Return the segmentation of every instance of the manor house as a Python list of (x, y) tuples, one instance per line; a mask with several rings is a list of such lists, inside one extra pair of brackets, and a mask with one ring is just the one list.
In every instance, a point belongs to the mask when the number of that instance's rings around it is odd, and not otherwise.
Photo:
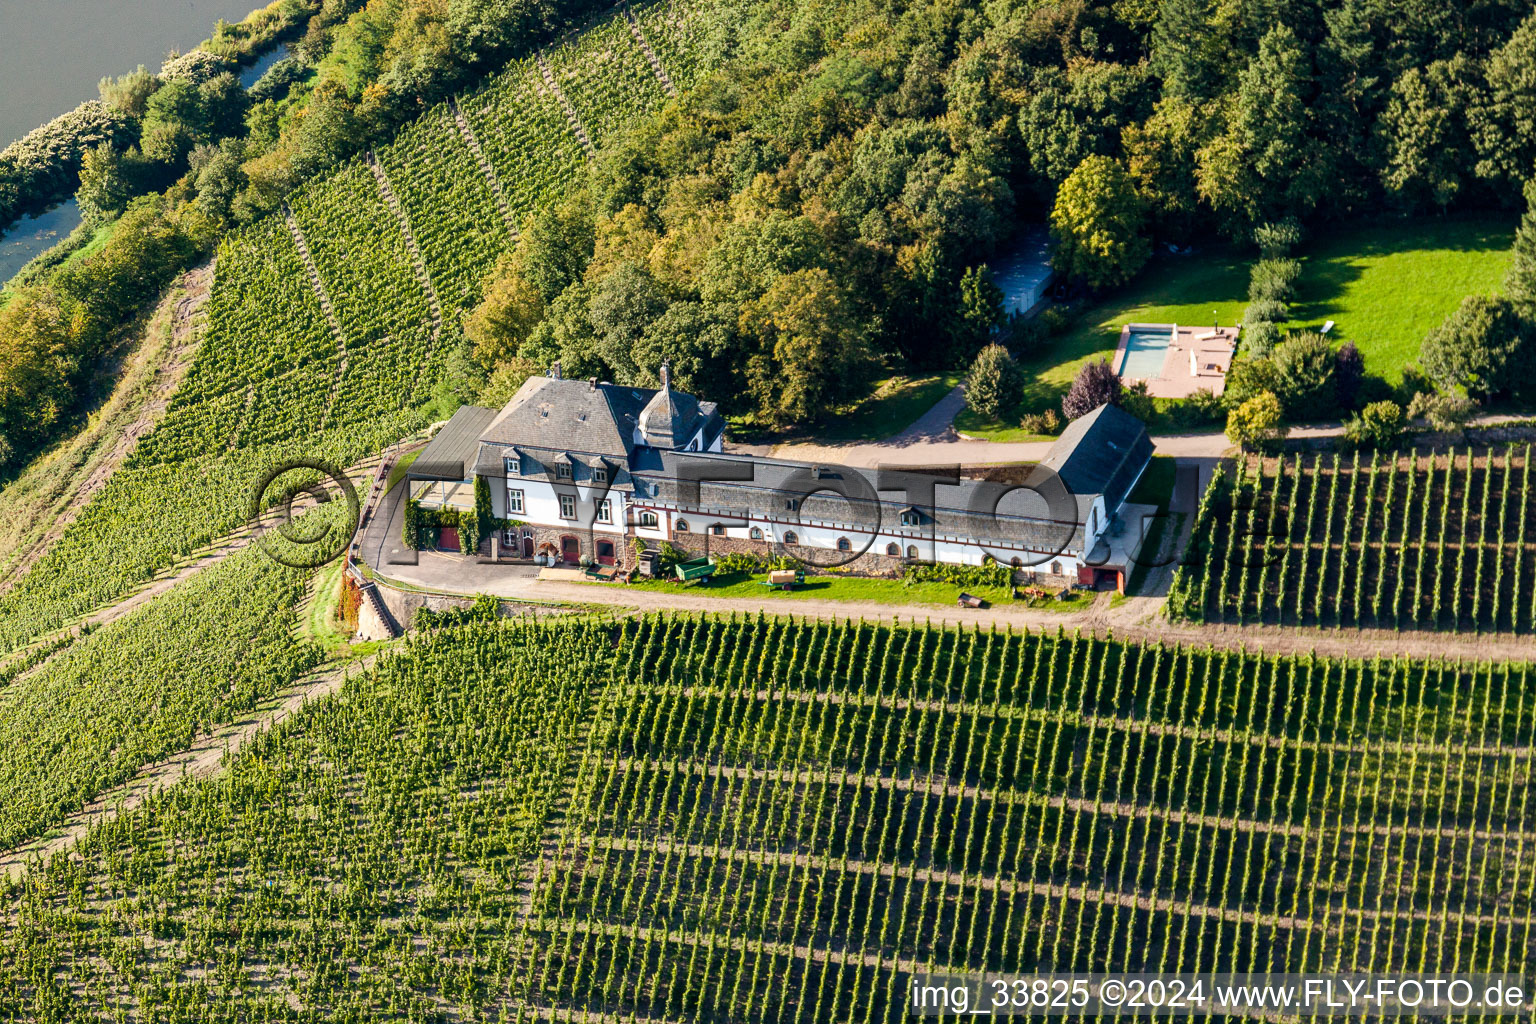
[(1153, 448), (1144, 423), (1108, 404), (1070, 424), (1038, 466), (869, 470), (782, 460), (725, 452), (725, 421), (716, 405), (672, 388), (665, 365), (658, 390), (563, 378), (557, 363), (548, 376), (532, 376), (501, 410), (465, 406), (443, 427), (410, 468), (411, 494), (423, 507), (473, 508), (475, 477), (486, 478), (495, 517), (515, 522), (487, 540), (492, 558), (633, 566), (639, 547), (658, 548), (664, 541), (691, 555), (746, 551), (789, 555), (813, 566), (843, 565), (854, 571), (895, 574), (914, 561), (980, 564), (987, 558), (1047, 577), (1091, 584), (1109, 574), (1123, 584), (1126, 564), (1113, 564), (1113, 536), (1142, 526), (1120, 522), (1121, 507), (1148, 465)]

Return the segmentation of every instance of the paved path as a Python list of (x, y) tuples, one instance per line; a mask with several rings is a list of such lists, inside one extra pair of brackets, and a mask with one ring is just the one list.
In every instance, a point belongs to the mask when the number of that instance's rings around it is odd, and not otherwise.
[[(965, 406), (963, 386), (957, 386), (904, 431), (882, 441), (836, 443), (793, 442), (772, 447), (773, 457), (810, 462), (829, 462), (852, 467), (873, 467), (879, 465), (938, 465), (1034, 462), (1044, 458), (1053, 442), (996, 442), (965, 437), (953, 429), (953, 419)], [(1216, 460), (1229, 454), (1233, 447), (1223, 431), (1207, 431), (1152, 436), (1157, 454), (1183, 459)], [(1287, 436), (1299, 440), (1337, 437), (1343, 433), (1343, 424), (1335, 422), (1293, 427)], [(1530, 418), (1511, 415), (1485, 415), (1472, 420), (1473, 427), (1491, 427)]]
[(414, 565), (386, 565), (380, 575), (417, 588), (467, 595), (486, 593), (511, 601), (533, 604), (582, 604), (626, 611), (675, 611), (696, 613), (789, 614), (802, 617), (878, 621), (929, 621), (936, 625), (973, 625), (1053, 631), (1058, 627), (1129, 640), (1246, 650), (1279, 654), (1316, 654), (1352, 658), (1403, 655), (1418, 658), (1536, 662), (1536, 637), (1522, 636), (1403, 632), (1170, 623), (1160, 618), (1161, 598), (1136, 599), (1109, 609), (1107, 600), (1075, 614), (1000, 603), (983, 609), (962, 610), (947, 604), (897, 604), (819, 599), (808, 594), (765, 593), (762, 597), (722, 597), (699, 585), (664, 591), (631, 589), (623, 585), (537, 580), (538, 566), (519, 564), (490, 564), (456, 555), (422, 551)]

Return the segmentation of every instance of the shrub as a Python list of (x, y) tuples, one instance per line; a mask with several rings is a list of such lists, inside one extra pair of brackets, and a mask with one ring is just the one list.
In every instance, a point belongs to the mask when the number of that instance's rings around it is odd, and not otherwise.
[(175, 80), (184, 81), (197, 85), (210, 80), (223, 73), (234, 70), (234, 63), (219, 55), (205, 50), (192, 50), (185, 54), (169, 56), (162, 65), (159, 76), (162, 80)]
[(1265, 223), (1254, 229), (1254, 240), (1264, 259), (1277, 259), (1288, 255), (1301, 240), (1302, 234), (1298, 221), (1289, 218), (1277, 223)]
[(1255, 263), (1250, 270), (1249, 301), (1273, 300), (1285, 303), (1292, 299), (1295, 286), (1301, 275), (1301, 263), (1293, 259), (1264, 259)]
[(1221, 423), (1225, 413), (1222, 400), (1209, 389), (1199, 389), (1183, 401), (1175, 403), (1169, 411), (1168, 418), (1173, 425), (1180, 428), (1191, 428), (1215, 425)]
[(1364, 357), (1352, 341), (1347, 341), (1335, 352), (1334, 384), (1337, 402), (1341, 410), (1349, 410), (1354, 408), (1365, 377)]
[(499, 617), (500, 605), (498, 598), (488, 594), (476, 595), (471, 606), (463, 608), (452, 608), (441, 611), (434, 611), (426, 607), (419, 608), (415, 614), (414, 623), (417, 629), (439, 628), (479, 622), (493, 622)]
[(1503, 292), (1522, 312), (1527, 321), (1536, 320), (1536, 177), (1526, 184), (1527, 209), (1517, 230), (1512, 250), (1511, 264), (1504, 279)]
[(1026, 356), (1044, 348), (1051, 330), (1043, 313), (1029, 318), (1017, 313), (1011, 316), (1008, 323), (1008, 339), (1010, 351)]
[(1284, 302), (1273, 299), (1260, 299), (1249, 304), (1245, 310), (1243, 323), (1245, 327), (1259, 322), (1282, 323), (1289, 319), (1289, 309)]
[(972, 566), (941, 563), (907, 566), (903, 578), (906, 583), (939, 582), (969, 587), (1011, 587), (1013, 578), (1013, 568), (998, 564), (988, 556), (982, 565)]
[(750, 553), (731, 553), (716, 558), (716, 573), (721, 575), (736, 574), (745, 574), (760, 571), (761, 560), (756, 556)]
[(1524, 326), (1513, 304), (1500, 296), (1474, 295), (1465, 298), (1457, 310), (1427, 336), (1421, 348), (1421, 363), (1429, 377), (1442, 392), (1460, 387), (1473, 396), (1490, 396), (1528, 387), (1530, 343), (1523, 336)]
[(1276, 372), (1276, 393), (1286, 410), (1293, 415), (1300, 413), (1315, 417), (1329, 411), (1336, 396), (1334, 384), (1336, 357), (1326, 338), (1314, 332), (1305, 332), (1291, 337), (1277, 348), (1271, 358)]
[(1111, 368), (1107, 360), (1089, 361), (1080, 369), (1069, 390), (1062, 400), (1062, 410), (1069, 421), (1088, 414), (1103, 405), (1119, 402), (1122, 391), (1121, 381)]
[(420, 548), (421, 516), (421, 510), (418, 502), (413, 499), (407, 499), (403, 520), (402, 542), (409, 548), (415, 550)]
[(1453, 390), (1438, 392), (1429, 391), (1417, 393), (1407, 407), (1407, 416), (1411, 419), (1425, 419), (1433, 430), (1459, 437), (1477, 409), (1477, 403), (1463, 391)]
[(1262, 320), (1244, 324), (1240, 336), (1241, 351), (1246, 358), (1255, 359), (1267, 357), (1281, 341), (1282, 332), (1274, 321)]
[(1342, 440), (1344, 448), (1394, 450), (1401, 444), (1405, 422), (1404, 409), (1393, 401), (1379, 401), (1367, 405), (1346, 423)]
[(670, 543), (663, 540), (660, 546), (660, 551), (657, 561), (657, 569), (658, 575), (669, 574), (675, 565), (685, 560), (683, 553)]
[(1156, 407), (1153, 399), (1148, 392), (1148, 384), (1144, 381), (1139, 381), (1123, 391), (1120, 402), (1121, 407), (1129, 413), (1144, 422), (1149, 422), (1156, 416)]
[(1225, 408), (1233, 409), (1261, 393), (1278, 391), (1279, 385), (1278, 374), (1272, 360), (1267, 358), (1241, 358), (1234, 361), (1227, 375), (1225, 388), (1221, 401)]
[(1282, 407), (1279, 398), (1271, 392), (1264, 392), (1244, 402), (1229, 413), (1226, 428), (1226, 435), (1233, 443), (1245, 449), (1261, 449), (1273, 447), (1284, 438), (1287, 430), (1282, 424)]
[(967, 404), (978, 413), (992, 419), (1001, 417), (1016, 405), (1023, 383), (1023, 376), (1012, 356), (1004, 346), (994, 343), (984, 347), (977, 356), (967, 377), (965, 391)]
[(1020, 428), (1033, 434), (1048, 435), (1055, 435), (1061, 430), (1062, 422), (1060, 415), (1053, 409), (1047, 409), (1042, 412), (1029, 414), (1022, 417), (1020, 421)]
[(1064, 333), (1072, 327), (1075, 321), (1075, 317), (1069, 307), (1050, 305), (1039, 314), (1038, 318), (1047, 333), (1051, 336), (1058, 336)]

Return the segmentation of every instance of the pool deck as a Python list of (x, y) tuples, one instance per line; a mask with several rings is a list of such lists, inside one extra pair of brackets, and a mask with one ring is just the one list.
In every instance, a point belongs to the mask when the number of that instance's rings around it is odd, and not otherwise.
[(1121, 378), (1128, 384), (1145, 378), (1149, 394), (1155, 398), (1178, 399), (1188, 398), (1200, 389), (1208, 390), (1218, 396), (1222, 394), (1238, 335), (1237, 327), (1208, 327), (1162, 324), (1133, 323), (1124, 325), (1112, 364), (1117, 374), (1124, 363), (1131, 330), (1163, 330), (1175, 333), (1165, 353), (1162, 369), (1159, 376), (1144, 378)]

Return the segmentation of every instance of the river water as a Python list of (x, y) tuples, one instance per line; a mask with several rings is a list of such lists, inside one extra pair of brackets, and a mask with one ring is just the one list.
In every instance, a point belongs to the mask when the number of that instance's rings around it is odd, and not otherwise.
[[(120, 74), (142, 64), (155, 71), (171, 49), (186, 50), (210, 36), (218, 18), (236, 22), (261, 3), (257, 0), (0, 0), (0, 149), (36, 127), (97, 94), (97, 83), (103, 76)], [(37, 218), (22, 220), (0, 238), (0, 284), (30, 259), (69, 233), (80, 219), (72, 201)]]

